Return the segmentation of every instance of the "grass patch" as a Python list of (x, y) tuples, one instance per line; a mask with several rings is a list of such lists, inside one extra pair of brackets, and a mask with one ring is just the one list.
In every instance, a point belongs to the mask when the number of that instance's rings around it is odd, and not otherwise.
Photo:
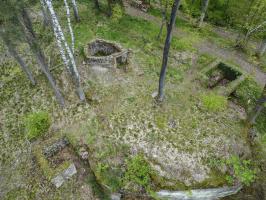
[(51, 124), (51, 120), (49, 115), (48, 113), (43, 111), (39, 111), (39, 112), (32, 113), (26, 116), (25, 121), (25, 127), (27, 138), (30, 140), (32, 140), (44, 135), (48, 130)]
[(209, 93), (211, 94), (203, 95), (202, 94), (201, 99), (204, 106), (208, 110), (213, 112), (222, 111), (226, 109), (227, 105), (227, 98), (223, 96), (217, 95), (213, 93)]

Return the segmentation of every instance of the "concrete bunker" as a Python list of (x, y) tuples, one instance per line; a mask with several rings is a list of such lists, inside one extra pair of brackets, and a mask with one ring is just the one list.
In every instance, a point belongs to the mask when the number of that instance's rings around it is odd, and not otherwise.
[(128, 57), (129, 51), (118, 44), (113, 42), (101, 39), (95, 39), (95, 40), (86, 45), (84, 50), (85, 56), (85, 63), (94, 66), (99, 66), (107, 68), (117, 68), (120, 66), (126, 65), (128, 62)]
[(216, 60), (209, 65), (201, 71), (201, 77), (206, 87), (209, 89), (217, 91), (217, 93), (225, 96), (229, 96), (230, 94), (234, 92), (239, 85), (245, 78), (246, 77), (244, 73), (239, 68), (234, 66), (234, 65), (218, 60)]

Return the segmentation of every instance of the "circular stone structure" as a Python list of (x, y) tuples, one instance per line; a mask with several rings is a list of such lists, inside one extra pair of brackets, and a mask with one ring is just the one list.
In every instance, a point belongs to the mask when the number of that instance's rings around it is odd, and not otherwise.
[(126, 49), (122, 48), (119, 44), (101, 39), (95, 39), (95, 40), (86, 45), (84, 51), (86, 57), (85, 62), (90, 65), (95, 65), (107, 68), (116, 68), (120, 65), (127, 64), (129, 51)]

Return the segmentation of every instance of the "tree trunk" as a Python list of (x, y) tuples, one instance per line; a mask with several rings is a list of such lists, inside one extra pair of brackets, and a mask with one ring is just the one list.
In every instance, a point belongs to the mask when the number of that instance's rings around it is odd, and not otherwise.
[(100, 5), (98, 0), (94, 0), (95, 8), (98, 10), (100, 10)]
[(31, 82), (33, 84), (31, 85), (36, 85), (35, 79), (34, 79), (30, 69), (28, 67), (25, 63), (23, 59), (20, 57), (15, 48), (15, 47), (7, 37), (7, 36), (4, 35), (4, 33), (1, 34), (3, 41), (8, 49), (8, 50), (10, 54), (19, 64), (21, 68)]
[(201, 15), (199, 20), (198, 27), (201, 27), (205, 17), (209, 2), (209, 0), (203, 0), (202, 8), (201, 11)]
[[(62, 59), (63, 60), (65, 65), (70, 73), (72, 78), (73, 78), (77, 88), (77, 92), (81, 101), (84, 101), (85, 99), (85, 95), (81, 86), (79, 73), (78, 73), (74, 57), (67, 43), (60, 25), (55, 12), (53, 8), (51, 0), (46, 0), (46, 3), (48, 7), (48, 9), (51, 15), (53, 26), (54, 33), (56, 38), (57, 44), (59, 48)], [(65, 48), (62, 47), (64, 46)]]
[(159, 82), (159, 86), (158, 97), (157, 97), (159, 101), (163, 101), (164, 95), (164, 84), (165, 80), (168, 57), (170, 46), (171, 41), (172, 37), (172, 29), (174, 28), (175, 24), (176, 17), (178, 8), (179, 8), (181, 0), (175, 0), (173, 5), (172, 8), (170, 20), (170, 22), (167, 28), (167, 36), (165, 42), (163, 54), (162, 68), (161, 69)]
[(45, 5), (44, 0), (40, 0), (41, 5), (41, 9), (43, 17), (43, 23), (45, 27), (49, 26), (50, 22), (50, 21), (49, 17), (47, 13), (47, 9)]
[(257, 118), (263, 109), (265, 109), (264, 105), (266, 102), (266, 84), (265, 84), (261, 97), (257, 100), (255, 108), (254, 108), (249, 117), (248, 120), (251, 125), (255, 124), (255, 122)]
[(112, 0), (107, 0), (108, 8), (107, 14), (110, 18), (112, 15)]
[(26, 10), (24, 9), (23, 8), (21, 15), (23, 16), (20, 18), (20, 22), (21, 24), (24, 28), (26, 40), (30, 47), (32, 51), (35, 55), (38, 63), (42, 71), (46, 76), (50, 84), (53, 89), (58, 102), (63, 108), (64, 104), (64, 99), (59, 89), (56, 84), (54, 79), (51, 74), (45, 61), (45, 57), (39, 46), (39, 45), (36, 40), (37, 40), (33, 30), (31, 21)]
[(68, 26), (70, 35), (71, 37), (72, 51), (73, 55), (75, 51), (74, 52), (75, 48), (75, 40), (71, 24), (70, 13), (69, 7), (67, 1), (68, 0), (64, 0), (66, 10), (67, 18)]
[(79, 18), (78, 8), (75, 0), (72, 0), (73, 10), (74, 11), (74, 15), (76, 22), (80, 22), (80, 16)]
[(264, 54), (266, 50), (266, 38), (264, 38), (259, 48), (258, 49), (257, 53), (258, 57), (262, 57)]
[(162, 14), (162, 20), (160, 30), (158, 36), (157, 35), (157, 40), (160, 39), (163, 29), (163, 28), (166, 23), (166, 28), (167, 26), (167, 21), (166, 16), (164, 11)]

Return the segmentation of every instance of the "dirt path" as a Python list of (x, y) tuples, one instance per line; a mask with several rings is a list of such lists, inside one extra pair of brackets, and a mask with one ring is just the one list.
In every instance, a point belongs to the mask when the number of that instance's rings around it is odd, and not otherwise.
[[(256, 79), (259, 84), (263, 86), (265, 84), (266, 80), (266, 74), (254, 65), (247, 61), (245, 57), (238, 52), (232, 49), (223, 49), (212, 43), (208, 41), (204, 41), (196, 46), (196, 47), (200, 53), (207, 53), (225, 60), (231, 60), (238, 64), (241, 67), (249, 74), (253, 75)], [(138, 17), (156, 24), (160, 27), (161, 22), (161, 18), (153, 16), (138, 9), (131, 7), (126, 1), (125, 3), (125, 9), (127, 14), (131, 16)], [(187, 34), (186, 33), (179, 29), (174, 29), (174, 34), (179, 36), (184, 36)]]

